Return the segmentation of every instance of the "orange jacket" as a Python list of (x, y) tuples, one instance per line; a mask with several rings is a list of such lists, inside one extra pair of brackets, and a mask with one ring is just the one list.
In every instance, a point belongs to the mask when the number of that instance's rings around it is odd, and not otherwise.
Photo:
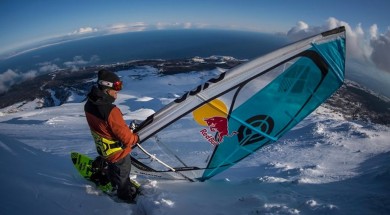
[[(115, 152), (104, 159), (112, 163), (114, 163), (123, 158), (129, 154), (132, 146), (136, 144), (139, 140), (138, 135), (132, 132), (124, 120), (120, 109), (111, 103), (112, 100), (108, 100), (109, 102), (101, 102), (107, 100), (107, 99), (106, 95), (96, 92), (97, 88), (93, 89), (89, 95), (89, 98), (85, 106), (86, 119), (91, 130), (96, 133), (100, 136), (113, 141), (120, 141), (123, 145), (122, 150)], [(99, 96), (98, 99), (91, 95), (92, 91)], [(106, 100), (102, 100), (101, 97), (105, 98)]]

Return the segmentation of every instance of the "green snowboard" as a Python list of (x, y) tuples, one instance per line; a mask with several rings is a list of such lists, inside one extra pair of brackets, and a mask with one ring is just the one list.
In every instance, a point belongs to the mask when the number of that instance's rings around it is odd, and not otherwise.
[[(82, 177), (83, 177), (89, 181), (91, 181), (90, 176), (91, 178), (92, 172), (92, 163), (94, 159), (91, 158), (86, 155), (75, 152), (71, 152), (71, 159), (75, 167)], [(104, 185), (97, 185), (97, 188), (109, 195), (112, 196), (113, 187), (111, 183), (110, 182)], [(136, 187), (137, 191), (138, 194), (140, 189), (140, 184), (134, 180), (130, 179), (131, 183)]]

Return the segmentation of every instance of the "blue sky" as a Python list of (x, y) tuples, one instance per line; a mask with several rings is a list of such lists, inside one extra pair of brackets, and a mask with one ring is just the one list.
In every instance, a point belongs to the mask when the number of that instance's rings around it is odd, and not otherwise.
[(120, 31), (145, 30), (155, 28), (217, 28), (247, 30), (265, 32), (279, 32), (286, 33), (300, 21), (312, 26), (321, 26), (331, 17), (347, 23), (354, 28), (360, 23), (363, 29), (368, 29), (371, 25), (376, 24), (379, 30), (384, 32), (390, 25), (390, 0), (328, 0), (324, 1), (302, 0), (266, 0), (262, 1), (240, 0), (192, 0), (188, 1), (182, 0), (110, 0), (1, 0), (0, 5), (0, 28), (2, 32), (0, 36), (0, 54), (11, 49), (35, 42), (66, 35), (73, 35), (115, 30)]
[[(162, 29), (229, 29), (270, 33), (276, 33), (284, 35), (292, 41), (300, 39), (340, 26), (345, 26), (347, 34), (347, 58), (346, 65), (349, 78), (362, 82), (367, 86), (390, 97), (390, 23), (390, 0), (249, 0), (125, 0), (0, 0), (0, 60), (10, 58), (24, 51), (66, 40), (116, 33)], [(0, 88), (4, 86), (8, 87), (15, 83), (15, 79), (24, 80), (35, 75), (38, 71), (30, 71), (24, 73), (10, 69), (0, 72)], [(51, 68), (59, 68), (55, 64)]]

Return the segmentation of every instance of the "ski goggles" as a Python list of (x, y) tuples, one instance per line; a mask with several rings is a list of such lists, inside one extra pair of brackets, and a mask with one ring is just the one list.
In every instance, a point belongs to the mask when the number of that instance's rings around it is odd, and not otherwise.
[(123, 87), (123, 85), (122, 81), (118, 81), (114, 82), (114, 83), (102, 80), (99, 80), (98, 84), (99, 83), (101, 85), (109, 87), (114, 90), (116, 91), (120, 91)]

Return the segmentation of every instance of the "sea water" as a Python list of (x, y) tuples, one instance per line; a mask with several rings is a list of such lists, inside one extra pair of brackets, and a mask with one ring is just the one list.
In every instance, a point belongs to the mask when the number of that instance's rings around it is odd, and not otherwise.
[(0, 61), (0, 74), (5, 72), (10, 69), (19, 73), (24, 73), (33, 70), (40, 72), (46, 72), (42, 68), (46, 66), (54, 65), (59, 68), (66, 68), (72, 65), (72, 63), (87, 66), (110, 64), (120, 62), (124, 62), (132, 60), (155, 59), (180, 59), (189, 58), (197, 56), (202, 57), (208, 57), (214, 55), (232, 56), (238, 59), (251, 59), (263, 55), (288, 43), (285, 37), (268, 34), (253, 32), (232, 31), (222, 30), (162, 30), (160, 31), (155, 31), (135, 32), (95, 37), (71, 41), (45, 47), (26, 52), (7, 59)]

